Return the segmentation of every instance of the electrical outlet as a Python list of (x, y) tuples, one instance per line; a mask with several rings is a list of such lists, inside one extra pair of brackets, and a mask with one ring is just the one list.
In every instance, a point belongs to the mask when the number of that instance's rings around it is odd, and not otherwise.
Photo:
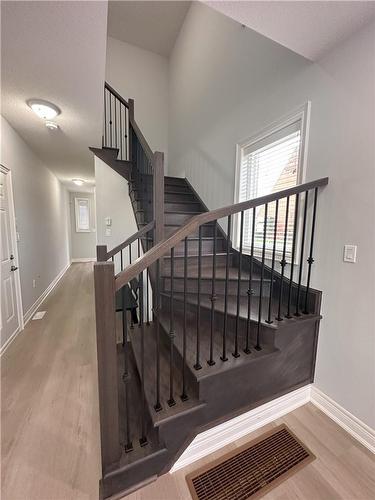
[(32, 281), (32, 287), (35, 288), (36, 288), (36, 281), (34, 278)]

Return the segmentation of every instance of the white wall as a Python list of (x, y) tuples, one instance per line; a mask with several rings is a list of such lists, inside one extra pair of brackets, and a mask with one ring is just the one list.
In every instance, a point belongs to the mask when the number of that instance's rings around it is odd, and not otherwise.
[[(308, 100), (312, 103), (310, 136), (307, 166), (307, 181), (329, 175), (329, 185), (319, 197), (316, 257), (313, 272), (313, 285), (323, 291), (322, 319), (316, 369), (316, 385), (324, 392), (367, 424), (375, 428), (375, 333), (372, 315), (375, 302), (375, 280), (374, 257), (375, 233), (374, 215), (375, 211), (374, 96), (375, 80), (374, 25), (368, 27), (339, 46), (318, 63), (312, 63), (199, 3), (193, 3), (186, 18), (170, 60), (170, 76), (169, 153), (170, 175), (186, 175), (208, 206), (213, 208), (234, 202), (235, 143), (254, 134)], [(342, 259), (344, 243), (358, 244), (358, 264), (345, 264)]]
[[(71, 254), (71, 259), (74, 260), (96, 259), (96, 233), (95, 210), (95, 203), (94, 194), (91, 193), (69, 192), (69, 206), (70, 228)], [(75, 198), (88, 198), (90, 201), (90, 232), (76, 232), (75, 206)]]
[(164, 57), (108, 36), (107, 45), (106, 74), (106, 81), (126, 99), (133, 98), (135, 102), (135, 119), (142, 132), (153, 151), (160, 151), (165, 153), (165, 165), (167, 165), (168, 141), (168, 60)]
[[(97, 240), (97, 244), (102, 245), (107, 245), (108, 250), (110, 250), (138, 231), (134, 214), (130, 198), (128, 192), (128, 182), (100, 159), (95, 156), (96, 200)], [(105, 219), (109, 216), (112, 220), (111, 235), (107, 237)]]
[[(12, 171), (12, 177), (17, 228), (20, 238), (18, 243), (19, 263), (23, 308), (23, 314), (27, 312), (58, 275), (70, 263), (68, 220), (67, 214), (68, 194), (66, 190), (56, 177), (39, 159), (5, 119), (1, 116), (1, 163)], [(36, 282), (36, 287), (31, 286), (34, 278)]]

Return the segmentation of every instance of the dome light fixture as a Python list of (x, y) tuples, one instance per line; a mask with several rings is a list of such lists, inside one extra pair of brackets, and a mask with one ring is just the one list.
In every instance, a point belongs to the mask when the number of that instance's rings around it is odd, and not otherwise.
[(83, 179), (75, 178), (76, 179), (72, 179), (72, 182), (78, 186), (82, 186), (85, 182)]
[(56, 130), (60, 127), (54, 122), (50, 121), (47, 121), (46, 120), (45, 125), (49, 130)]
[(35, 112), (37, 116), (45, 120), (50, 120), (56, 117), (61, 112), (59, 108), (53, 104), (47, 101), (38, 99), (30, 99), (27, 103), (30, 108)]

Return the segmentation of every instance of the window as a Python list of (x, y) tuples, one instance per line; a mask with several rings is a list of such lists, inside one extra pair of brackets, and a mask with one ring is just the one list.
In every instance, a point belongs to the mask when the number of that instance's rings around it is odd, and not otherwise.
[(90, 200), (87, 198), (75, 198), (75, 208), (76, 228), (76, 232), (90, 232)]
[[(285, 119), (270, 127), (254, 138), (248, 139), (237, 146), (236, 202), (241, 202), (277, 192), (295, 186), (303, 181), (303, 167), (305, 156), (305, 140), (307, 120), (309, 112), (309, 102), (302, 109)], [(283, 251), (286, 208), (286, 199), (279, 202), (277, 223), (275, 219), (276, 202), (268, 204), (266, 240), (266, 257), (270, 256), (273, 248), (273, 237), (276, 223), (276, 251), (279, 256)], [(265, 206), (256, 209), (254, 231), (254, 255), (260, 255), (263, 245)], [(252, 210), (247, 210), (244, 215), (243, 251), (249, 253), (251, 248), (252, 229), (253, 217)], [(291, 253), (295, 211), (295, 198), (291, 197), (289, 202), (286, 252), (287, 258)], [(235, 240), (239, 248), (239, 221), (237, 219), (235, 229)]]

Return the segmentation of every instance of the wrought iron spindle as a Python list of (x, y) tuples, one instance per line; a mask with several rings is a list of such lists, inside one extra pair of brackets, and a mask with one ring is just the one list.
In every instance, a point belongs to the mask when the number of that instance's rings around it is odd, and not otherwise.
[(139, 327), (141, 331), (141, 371), (140, 375), (141, 381), (141, 390), (142, 394), (141, 405), (141, 436), (139, 440), (140, 446), (144, 446), (147, 444), (146, 429), (146, 425), (145, 418), (146, 420), (145, 405), (145, 387), (144, 364), (144, 329), (143, 306), (143, 270), (139, 276)]
[(121, 250), (120, 253), (120, 260), (121, 272), (123, 269), (123, 250)]
[(106, 102), (107, 98), (106, 95), (106, 89), (104, 89), (104, 146), (107, 146), (107, 119)]
[[(129, 246), (129, 265), (131, 265), (132, 261), (132, 243), (130, 243)], [(131, 321), (130, 328), (132, 329), (134, 328), (133, 313), (131, 316)], [(131, 282), (129, 286), (132, 288)]]
[(123, 143), (122, 134), (122, 114), (121, 109), (122, 111), (122, 106), (120, 102), (119, 116), (120, 114), (120, 159), (123, 160), (122, 149), (122, 141)]
[(281, 310), (283, 290), (283, 286), (285, 270), (286, 264), (287, 264), (286, 259), (287, 234), (288, 232), (288, 222), (289, 212), (290, 200), (289, 196), (287, 197), (286, 206), (285, 222), (284, 229), (284, 234), (283, 249), (282, 258), (280, 262), (281, 268), (281, 273), (279, 293), (278, 310), (278, 315), (276, 318), (277, 321), (282, 321), (283, 319), (281, 315)]
[(198, 286), (197, 293), (197, 314), (196, 337), (196, 361), (194, 366), (195, 370), (200, 370), (202, 367), (200, 363), (200, 328), (201, 306), (201, 272), (202, 250), (202, 226), (200, 226), (199, 229), (198, 254), (198, 277), (197, 288)]
[(246, 338), (246, 343), (244, 351), (247, 355), (251, 352), (249, 347), (250, 337), (250, 328), (251, 306), (251, 298), (253, 293), (252, 284), (253, 269), (254, 251), (255, 224), (256, 212), (256, 207), (253, 207), (252, 214), (252, 220), (251, 241), (250, 258), (249, 279), (247, 295), (248, 296), (247, 311), (247, 315)]
[(128, 385), (130, 381), (129, 373), (128, 360), (128, 351), (127, 330), (126, 307), (127, 307), (126, 300), (126, 292), (124, 286), (121, 291), (122, 299), (122, 310), (123, 332), (123, 343), (124, 365), (124, 371), (123, 376), (125, 405), (125, 436), (126, 434), (125, 452), (127, 453), (133, 450), (133, 447), (130, 435), (130, 429), (129, 406), (129, 390)]
[(273, 237), (272, 263), (271, 265), (270, 286), (269, 296), (268, 313), (268, 317), (266, 323), (270, 324), (274, 321), (271, 318), (273, 291), (274, 269), (275, 263), (276, 248), (277, 236), (277, 226), (278, 218), (279, 200), (276, 200), (275, 211), (275, 217)]
[[(149, 327), (150, 324), (149, 309), (149, 269), (147, 266), (146, 273), (146, 323)], [(149, 248), (148, 237), (148, 233), (146, 233), (146, 245), (145, 243), (146, 248), (146, 252), (147, 252)]]
[(128, 160), (128, 119), (128, 111), (126, 107), (124, 110), (124, 120), (125, 138), (124, 144), (125, 150), (125, 160)]
[(187, 282), (188, 264), (187, 260), (188, 250), (188, 241), (187, 236), (184, 241), (184, 270), (183, 293), (183, 348), (182, 371), (182, 388), (181, 401), (187, 401), (188, 397), (186, 390), (186, 375), (185, 371), (186, 363), (186, 351), (187, 317)]
[(115, 146), (117, 149), (117, 100), (114, 96), (114, 124), (115, 142)]
[(170, 370), (169, 391), (169, 399), (167, 402), (169, 406), (174, 406), (176, 403), (174, 399), (174, 374), (173, 370), (174, 360), (174, 305), (174, 248), (171, 248), (170, 259), (170, 278), (171, 282), (170, 291), (170, 327), (169, 331), (170, 345), (170, 357), (169, 361), (170, 365), (169, 370)]
[(290, 311), (291, 306), (292, 288), (293, 283), (294, 263), (296, 247), (297, 236), (298, 216), (299, 196), (299, 192), (295, 196), (295, 212), (294, 217), (293, 240), (292, 246), (291, 265), (290, 276), (288, 296), (287, 313), (285, 317), (289, 319), (292, 317)]
[(266, 241), (267, 233), (267, 226), (268, 208), (268, 204), (265, 204), (264, 220), (263, 237), (262, 259), (261, 270), (261, 276), (259, 296), (258, 318), (256, 343), (255, 350), (261, 350), (260, 341), (261, 320), (262, 314), (262, 309), (263, 287), (264, 276), (265, 256)]
[(156, 262), (156, 270), (155, 293), (155, 300), (154, 307), (156, 326), (156, 383), (156, 402), (154, 406), (156, 412), (163, 410), (160, 401), (160, 262), (158, 259)]
[(222, 355), (220, 358), (223, 362), (228, 360), (226, 353), (226, 338), (227, 334), (228, 314), (228, 291), (229, 269), (230, 243), (231, 227), (231, 215), (228, 216), (227, 231), (227, 238), (226, 261), (225, 280), (224, 303), (224, 323), (223, 328), (222, 351)]
[(215, 327), (215, 302), (217, 298), (216, 293), (216, 263), (217, 241), (217, 225), (216, 221), (214, 225), (213, 236), (213, 257), (212, 266), (213, 264), (212, 273), (212, 279), (211, 302), (211, 309), (210, 342), (210, 354), (209, 359), (207, 362), (209, 366), (214, 366), (215, 362), (213, 358), (213, 338)]
[(235, 358), (240, 356), (238, 349), (238, 336), (239, 322), (240, 308), (241, 286), (242, 260), (243, 238), (244, 215), (244, 211), (241, 211), (240, 218), (240, 235), (239, 256), (238, 271), (237, 294), (237, 307), (236, 311), (235, 334), (235, 340), (234, 344), (235, 348), (232, 354)]
[(316, 186), (314, 193), (314, 200), (313, 213), (311, 229), (310, 245), (309, 256), (307, 260), (308, 264), (308, 269), (307, 282), (305, 296), (304, 310), (303, 313), (308, 315), (308, 297), (310, 285), (311, 275), (311, 271), (312, 265), (314, 261), (313, 256), (313, 249), (314, 239), (315, 227), (316, 215), (317, 201), (318, 189)]
[(308, 191), (305, 192), (304, 206), (303, 225), (302, 230), (301, 245), (300, 252), (299, 273), (297, 291), (295, 316), (299, 316), (301, 315), (299, 311), (300, 307), (299, 305), (300, 301), (300, 294), (302, 277), (303, 267), (304, 246), (305, 242), (306, 223), (307, 217), (308, 195)]
[(109, 123), (110, 127), (109, 126), (110, 140), (110, 147), (112, 147), (112, 102), (111, 93), (109, 93), (109, 97), (110, 115), (110, 119)]

